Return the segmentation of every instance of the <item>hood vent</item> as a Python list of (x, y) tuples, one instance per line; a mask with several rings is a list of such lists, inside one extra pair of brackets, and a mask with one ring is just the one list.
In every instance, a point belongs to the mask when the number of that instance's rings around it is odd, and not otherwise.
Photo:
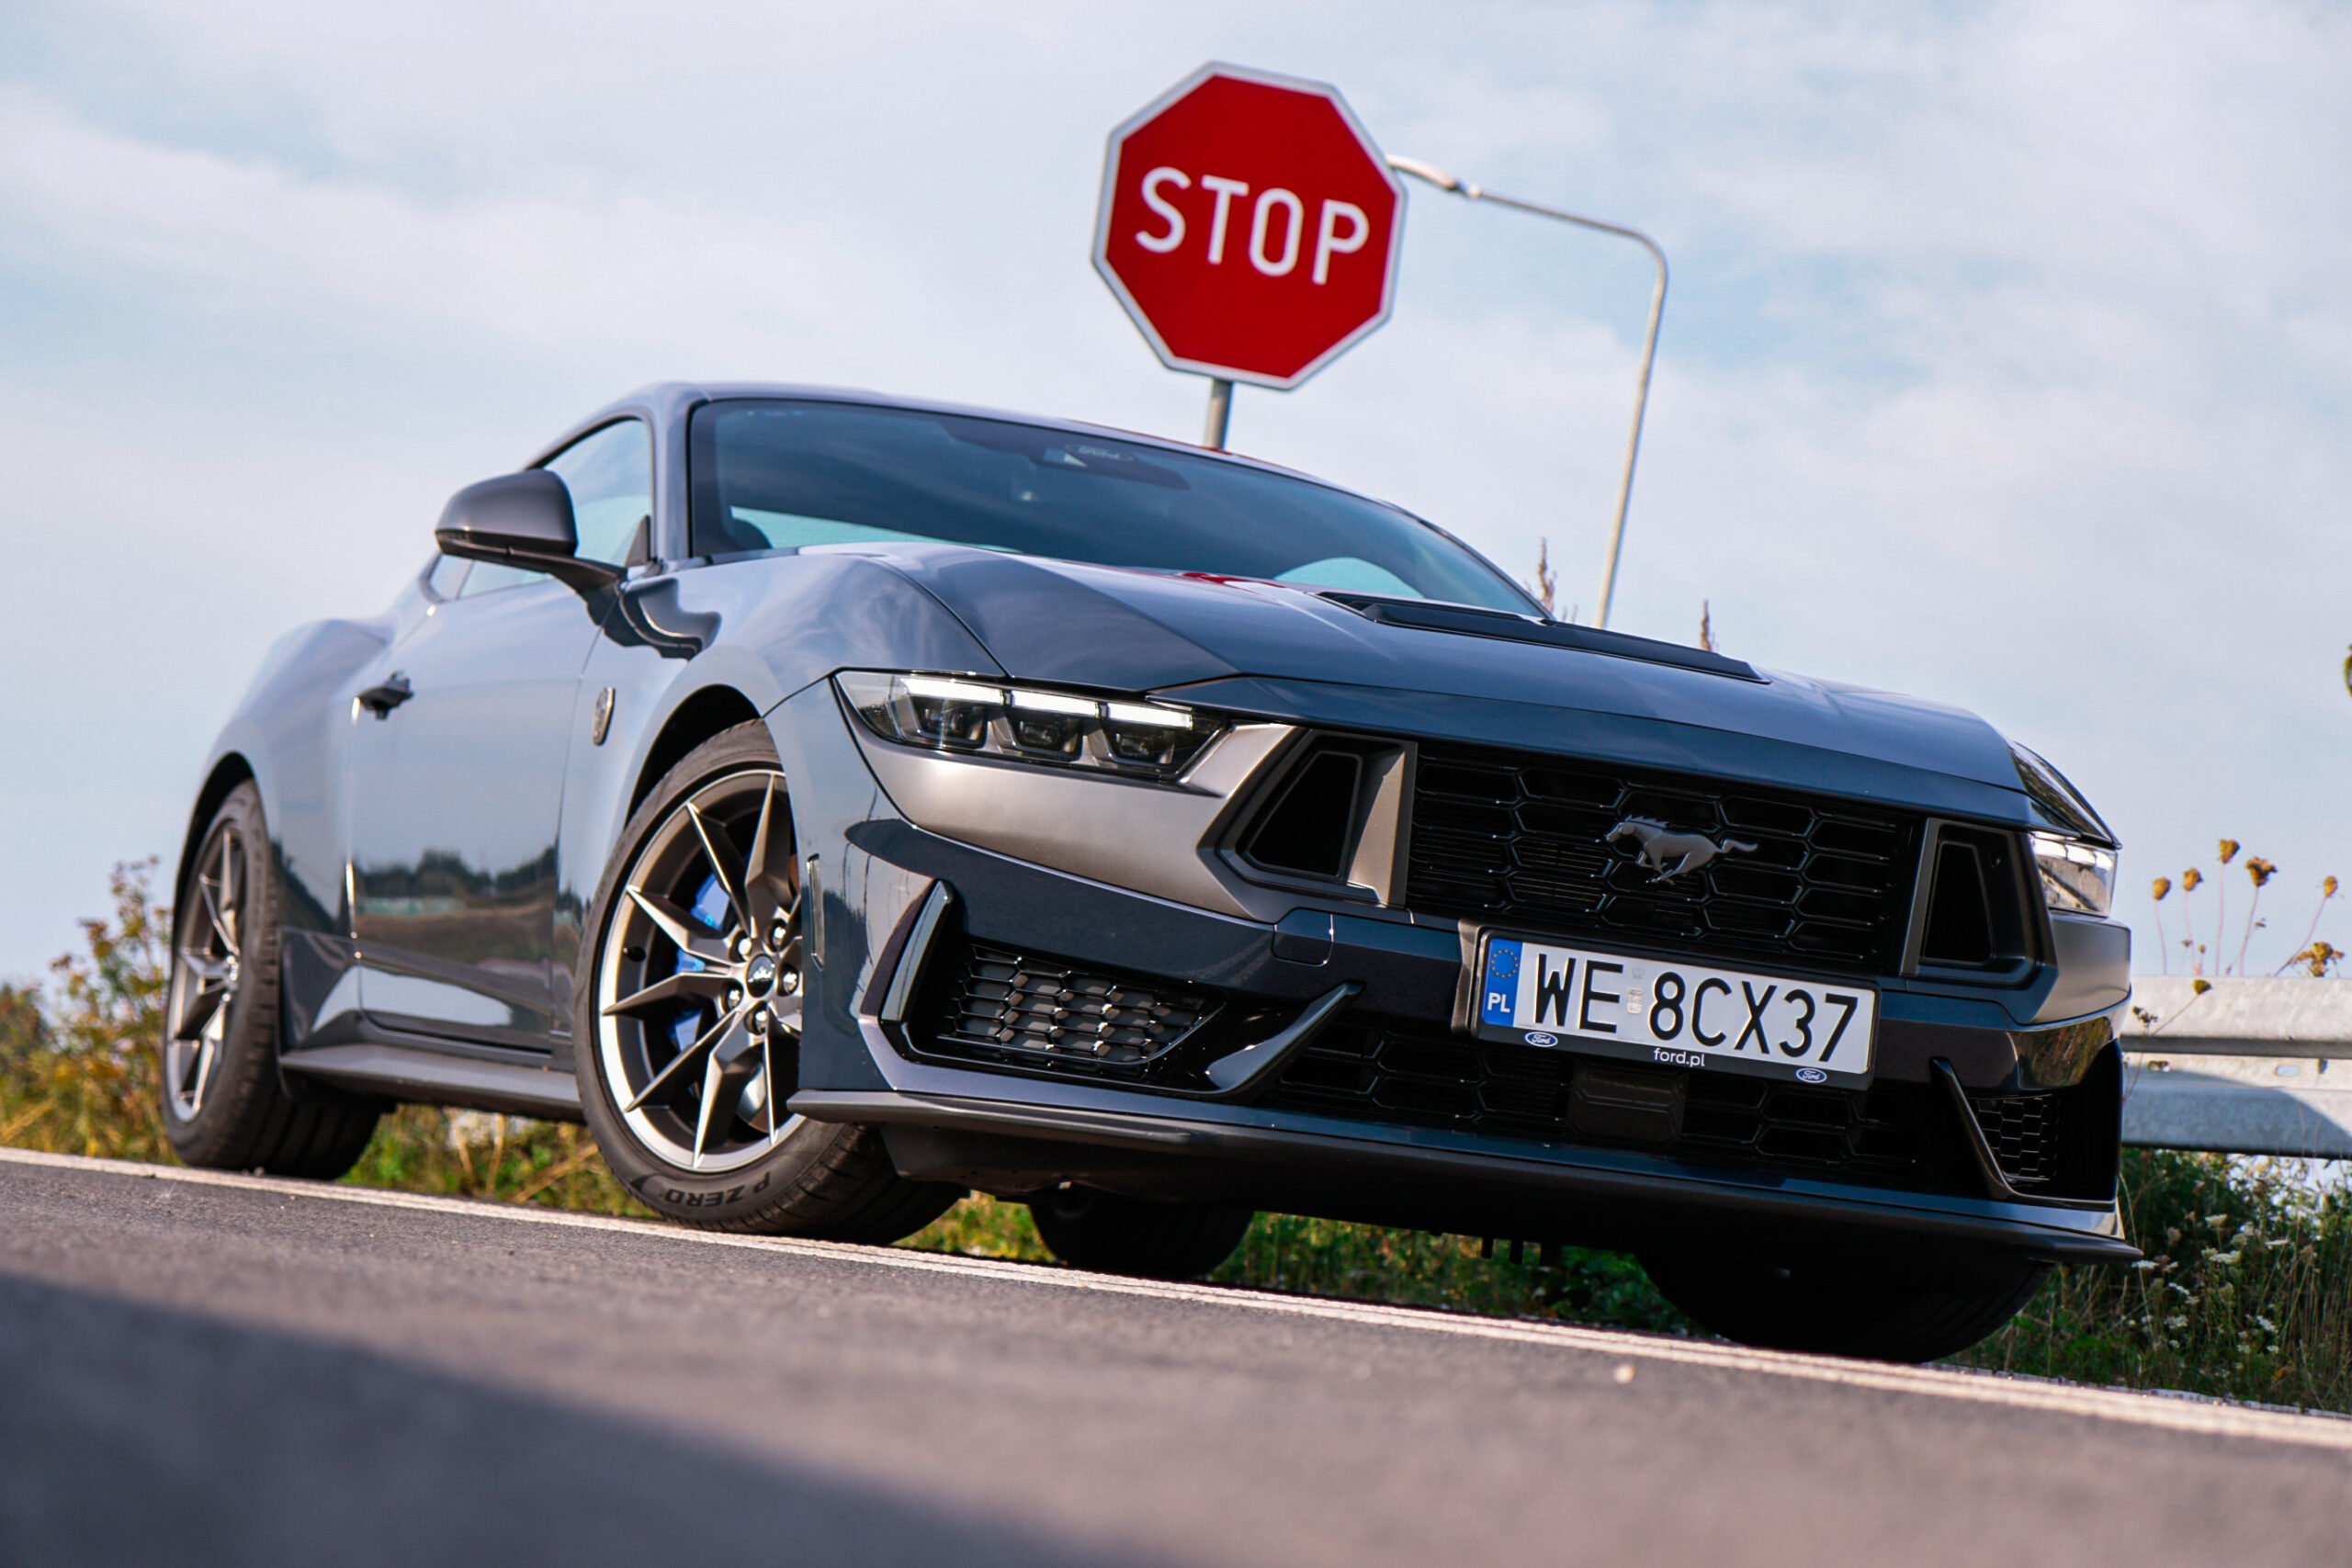
[(1669, 642), (1498, 611), (1326, 590), (1317, 595), (1378, 624), (1549, 646), (1669, 666), (1760, 683), (1765, 680), (1750, 664), (1718, 654)]

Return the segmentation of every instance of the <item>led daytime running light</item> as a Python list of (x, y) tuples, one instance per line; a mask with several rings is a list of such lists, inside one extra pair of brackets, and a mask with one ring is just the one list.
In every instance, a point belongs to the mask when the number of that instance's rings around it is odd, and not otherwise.
[(958, 754), (1171, 781), (1224, 729), (1222, 721), (1183, 707), (1023, 686), (1006, 686), (952, 676), (846, 671), (836, 677), (837, 686), (864, 726), (883, 739)]

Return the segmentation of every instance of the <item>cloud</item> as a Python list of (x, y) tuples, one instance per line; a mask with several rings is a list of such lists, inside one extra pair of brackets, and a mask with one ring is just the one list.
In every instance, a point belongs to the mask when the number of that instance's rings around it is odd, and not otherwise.
[[(2352, 747), (2340, 679), (2352, 367), (2352, 193), (2336, 175), (2352, 146), (2352, 13), (2301, 6), (1999, 6), (1871, 13), (1802, 6), (1464, 5), (1444, 17), (1406, 6), (696, 6), (652, 28), (625, 6), (317, 7), (225, 0), (211, 6), (21, 6), (0, 32), (0, 457), (12, 473), (0, 526), (62, 586), (0, 631), (7, 666), (70, 671), (0, 692), (0, 725), (53, 739), (1, 772), (13, 897), (0, 922), (0, 973), (33, 968), (97, 901), (106, 861), (173, 840), (191, 760), (267, 637), (301, 617), (374, 608), (418, 558), (438, 501), (628, 386), (667, 376), (751, 375), (865, 384), (1192, 434), (1201, 388), (1156, 367), (1085, 264), (1103, 130), (1204, 58), (1233, 58), (1340, 82), (1382, 140), (1498, 188), (1641, 224), (1665, 241), (1677, 270), (1621, 584), (1618, 625), (1687, 638), (1704, 598), (1735, 652), (1977, 706), (2075, 773), (2127, 835), (2131, 886), (2226, 830), (2283, 865), (2282, 886), (2352, 869), (2352, 839), (2328, 797)], [(1523, 576), (1547, 537), (1566, 600), (1589, 607), (1618, 472), (1647, 276), (1637, 252), (1417, 189), (1396, 321), (1298, 394), (1241, 393), (1237, 444), (1424, 510)]]

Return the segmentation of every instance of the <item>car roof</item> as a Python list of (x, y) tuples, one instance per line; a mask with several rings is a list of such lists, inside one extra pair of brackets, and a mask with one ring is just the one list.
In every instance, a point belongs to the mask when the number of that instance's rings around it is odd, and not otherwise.
[(650, 384), (607, 404), (571, 425), (531, 458), (527, 467), (544, 463), (582, 434), (620, 416), (650, 414), (664, 426), (682, 419), (695, 406), (707, 402), (745, 400), (787, 400), (836, 402), (1012, 423), (1069, 434), (1098, 435), (1242, 466), (1356, 495), (1361, 494), (1325, 479), (1260, 459), (1149, 434), (1089, 423), (940, 400), (911, 398), (854, 388), (800, 383), (750, 381), (668, 381)]

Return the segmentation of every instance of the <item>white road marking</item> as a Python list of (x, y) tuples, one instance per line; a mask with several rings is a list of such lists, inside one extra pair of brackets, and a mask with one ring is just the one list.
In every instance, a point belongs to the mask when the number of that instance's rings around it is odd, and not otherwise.
[[(2169, 1395), (2086, 1386), (1965, 1370), (1860, 1361), (1556, 1324), (1456, 1315), (1430, 1310), (1280, 1295), (1233, 1288), (1142, 1280), (1066, 1269), (896, 1248), (703, 1232), (650, 1222), (475, 1200), (438, 1197), (301, 1180), (0, 1148), (0, 1163), (50, 1167), (507, 1222), (616, 1232), (646, 1239), (774, 1253), (892, 1269), (979, 1277), (1023, 1284), (1223, 1306), (1360, 1325), (1582, 1350), (1620, 1359), (1668, 1362), (2115, 1421), (2198, 1435), (2256, 1438), (2352, 1451), (2352, 1419)], [(1631, 1366), (1620, 1366), (1615, 1381), (1630, 1381)]]

